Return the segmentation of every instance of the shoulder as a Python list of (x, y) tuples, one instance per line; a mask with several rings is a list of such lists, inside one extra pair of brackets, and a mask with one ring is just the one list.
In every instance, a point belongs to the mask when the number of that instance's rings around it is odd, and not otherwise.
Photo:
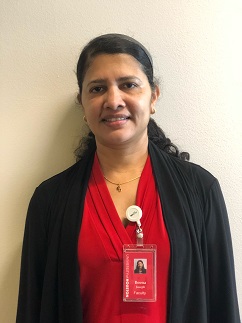
[(156, 176), (158, 176), (158, 180), (162, 178), (167, 180), (172, 181), (177, 188), (181, 187), (187, 191), (193, 192), (193, 194), (197, 194), (202, 197), (206, 200), (207, 196), (214, 185), (218, 182), (216, 178), (208, 171), (202, 167), (194, 163), (188, 161), (184, 161), (165, 152), (161, 150), (151, 143), (149, 147), (152, 163)]
[(44, 196), (45, 199), (52, 199), (56, 195), (64, 194), (68, 192), (71, 188), (76, 186), (80, 186), (90, 174), (92, 166), (93, 156), (89, 156), (89, 158), (84, 158), (80, 160), (73, 165), (61, 172), (43, 181), (36, 189), (34, 195), (39, 197)]
[(61, 186), (66, 184), (67, 186), (68, 181), (77, 173), (78, 173), (80, 166), (81, 162), (77, 162), (77, 163), (69, 167), (63, 171), (45, 180), (37, 186), (36, 191), (39, 193), (49, 192), (49, 194), (50, 194), (56, 191)]
[(72, 175), (78, 172), (78, 169), (80, 166), (78, 162), (67, 169), (45, 180), (37, 186), (34, 192), (30, 201), (29, 207), (29, 211), (34, 210), (36, 214), (38, 209), (42, 213), (46, 213), (53, 201), (55, 204), (57, 196), (61, 195), (62, 190), (64, 192), (68, 186), (68, 182)]

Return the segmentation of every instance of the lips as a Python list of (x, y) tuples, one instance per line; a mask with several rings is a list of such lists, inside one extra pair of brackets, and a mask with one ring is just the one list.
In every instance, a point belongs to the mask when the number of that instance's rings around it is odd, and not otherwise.
[(123, 121), (129, 119), (129, 117), (127, 116), (106, 116), (106, 117), (102, 119), (102, 121), (107, 122), (114, 122)]

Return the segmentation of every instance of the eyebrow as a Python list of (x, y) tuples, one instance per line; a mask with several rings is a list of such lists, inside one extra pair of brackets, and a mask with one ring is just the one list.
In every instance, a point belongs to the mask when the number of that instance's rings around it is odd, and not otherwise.
[[(130, 75), (131, 76), (126, 76), (118, 78), (117, 81), (120, 82), (128, 81), (132, 80), (136, 80), (141, 83), (143, 82), (136, 76)], [(97, 84), (104, 83), (107, 81), (104, 79), (96, 79), (91, 81), (86, 85), (88, 86), (92, 84)]]

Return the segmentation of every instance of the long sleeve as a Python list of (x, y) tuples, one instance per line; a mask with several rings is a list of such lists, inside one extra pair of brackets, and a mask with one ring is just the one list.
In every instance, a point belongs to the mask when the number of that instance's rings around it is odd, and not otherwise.
[(79, 270), (77, 256), (77, 245), (81, 222), (85, 198), (86, 191), (94, 157), (94, 151), (91, 156), (80, 161), (61, 173), (56, 175), (40, 184), (33, 195), (28, 209), (23, 244), (17, 317), (16, 323), (78, 323), (82, 322), (82, 308), (80, 292), (79, 275)]
[(230, 323), (240, 323), (237, 297), (236, 290), (232, 244), (226, 207), (218, 181), (216, 179), (213, 185), (212, 185), (206, 205), (205, 213), (206, 217), (205, 220), (207, 259), (207, 283), (209, 287), (208, 296), (208, 310), (209, 322)]
[(46, 212), (45, 206), (46, 202), (37, 189), (34, 194), (30, 202), (27, 215), (25, 229), (22, 253), (19, 295), (17, 318), (16, 323), (30, 323), (39, 322), (40, 318), (40, 312), (42, 292), (45, 268), (47, 253), (47, 240), (46, 229), (44, 221)]

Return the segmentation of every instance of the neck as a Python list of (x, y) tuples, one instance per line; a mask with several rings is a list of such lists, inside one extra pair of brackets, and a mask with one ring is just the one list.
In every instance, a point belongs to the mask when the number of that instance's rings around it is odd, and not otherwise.
[(125, 148), (115, 147), (108, 147), (101, 145), (97, 143), (97, 154), (102, 171), (104, 175), (110, 180), (117, 182), (124, 182), (133, 178), (140, 176), (146, 162), (148, 154), (148, 138), (147, 141), (139, 145), (131, 146)]

